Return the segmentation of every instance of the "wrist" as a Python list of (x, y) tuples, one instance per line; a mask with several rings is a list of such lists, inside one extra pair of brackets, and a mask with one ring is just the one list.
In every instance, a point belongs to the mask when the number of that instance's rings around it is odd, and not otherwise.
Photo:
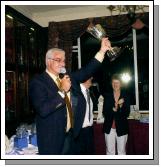
[(65, 90), (62, 88), (60, 88), (59, 91), (64, 94), (65, 94)]
[(104, 54), (107, 52), (100, 49), (99, 52), (99, 53), (104, 55)]
[(117, 112), (117, 108), (115, 107), (112, 108), (114, 112)]
[(59, 90), (58, 92), (61, 96), (63, 99), (65, 96), (65, 91), (63, 91)]
[(59, 91), (64, 94), (65, 94), (65, 91), (63, 90)]
[(104, 59), (104, 52), (100, 51), (98, 51), (96, 55), (95, 56), (95, 57), (98, 61), (102, 63)]

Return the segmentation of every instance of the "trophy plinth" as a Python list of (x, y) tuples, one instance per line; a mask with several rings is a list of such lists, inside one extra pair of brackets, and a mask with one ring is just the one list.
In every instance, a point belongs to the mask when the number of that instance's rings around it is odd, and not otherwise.
[[(100, 41), (103, 39), (101, 38), (107, 37), (107, 35), (105, 31), (100, 24), (96, 24), (95, 26), (90, 26), (87, 28), (87, 32), (89, 33), (94, 37)], [(113, 47), (109, 50), (106, 52), (107, 56), (108, 56), (110, 61), (114, 61), (120, 54), (121, 48), (116, 46), (114, 47)]]

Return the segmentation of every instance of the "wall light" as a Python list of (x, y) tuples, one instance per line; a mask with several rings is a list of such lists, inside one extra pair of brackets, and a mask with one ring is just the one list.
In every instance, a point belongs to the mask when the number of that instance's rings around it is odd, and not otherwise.
[(6, 17), (10, 18), (8, 19), (13, 19), (13, 17), (7, 14)]
[(31, 27), (30, 29), (33, 31), (34, 31), (34, 28)]

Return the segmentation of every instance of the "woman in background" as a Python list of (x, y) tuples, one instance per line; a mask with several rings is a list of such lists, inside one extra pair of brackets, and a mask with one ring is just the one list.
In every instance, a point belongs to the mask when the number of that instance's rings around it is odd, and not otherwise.
[(125, 155), (126, 153), (126, 145), (128, 134), (128, 121), (127, 119), (129, 115), (130, 111), (130, 104), (128, 95), (123, 91), (121, 89), (121, 82), (120, 78), (118, 74), (114, 74), (112, 77), (112, 86), (113, 90), (112, 93), (105, 94), (104, 96), (103, 113), (105, 119), (103, 127), (103, 132), (105, 133), (106, 153), (106, 154), (111, 155), (117, 154), (115, 152), (116, 149), (115, 148), (117, 142), (117, 151), (118, 155)]

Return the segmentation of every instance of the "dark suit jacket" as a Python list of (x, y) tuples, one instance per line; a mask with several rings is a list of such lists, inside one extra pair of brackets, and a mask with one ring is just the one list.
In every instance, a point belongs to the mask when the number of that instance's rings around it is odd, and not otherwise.
[(105, 94), (104, 96), (103, 113), (105, 119), (104, 122), (103, 129), (104, 133), (105, 133), (109, 134), (112, 126), (113, 120), (113, 119), (115, 120), (116, 128), (117, 135), (120, 136), (127, 134), (128, 134), (128, 122), (127, 117), (129, 116), (130, 110), (130, 106), (129, 97), (125, 92), (121, 92), (120, 98), (118, 99), (124, 98), (124, 102), (122, 108), (119, 108), (117, 112), (115, 112), (111, 109), (114, 107), (115, 102), (113, 93)]
[[(65, 102), (63, 98), (58, 94), (58, 88), (49, 75), (45, 71), (44, 73), (36, 77), (30, 82), (29, 89), (29, 96), (32, 103), (33, 107), (36, 112), (37, 139), (39, 154), (61, 154), (64, 142), (66, 130), (67, 118), (67, 112)], [(83, 82), (93, 75), (96, 69), (102, 64), (94, 58), (87, 66), (71, 74), (71, 79), (72, 83), (71, 92), (72, 106), (74, 114), (74, 136), (78, 135), (78, 132), (82, 125), (81, 124), (84, 118), (85, 106), (84, 96), (80, 94), (78, 87), (81, 81)]]

